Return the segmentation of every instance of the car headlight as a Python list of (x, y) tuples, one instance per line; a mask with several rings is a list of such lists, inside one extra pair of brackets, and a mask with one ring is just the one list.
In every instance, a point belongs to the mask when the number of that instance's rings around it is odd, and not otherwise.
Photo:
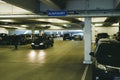
[(44, 45), (44, 43), (40, 43), (40, 45)]
[(96, 67), (97, 65), (97, 68), (104, 70), (107, 70), (106, 66), (101, 64), (97, 63)]
[(34, 45), (34, 43), (31, 43), (31, 45)]

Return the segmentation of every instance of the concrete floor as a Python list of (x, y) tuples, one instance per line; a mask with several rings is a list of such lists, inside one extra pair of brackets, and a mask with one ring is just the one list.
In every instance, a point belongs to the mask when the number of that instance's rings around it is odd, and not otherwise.
[[(83, 51), (84, 46), (83, 41), (68, 41), (56, 40), (54, 46), (47, 49), (31, 49), (30, 43), (29, 45), (23, 45), (19, 46), (18, 50), (14, 50), (14, 47), (12, 46), (0, 46), (0, 80), (82, 80), (83, 73), (85, 69), (86, 65), (84, 65), (82, 64), (83, 60)], [(90, 77), (91, 76), (89, 71), (86, 72), (88, 72), (86, 77), (85, 80), (91, 80)]]

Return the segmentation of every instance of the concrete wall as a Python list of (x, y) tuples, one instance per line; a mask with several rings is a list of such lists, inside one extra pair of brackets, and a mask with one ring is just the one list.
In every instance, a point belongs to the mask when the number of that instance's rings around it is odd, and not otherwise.
[(4, 29), (5, 28), (0, 28), (0, 33), (4, 33), (8, 34), (8, 30)]
[(0, 14), (31, 14), (33, 12), (28, 11), (23, 9), (10, 4), (6, 3), (0, 3)]
[(93, 25), (92, 30), (92, 39), (93, 43), (95, 40), (95, 35), (97, 35), (99, 33), (103, 33), (104, 32), (109, 34), (111, 39), (115, 33), (116, 34), (118, 32), (119, 28), (117, 27), (94, 27)]

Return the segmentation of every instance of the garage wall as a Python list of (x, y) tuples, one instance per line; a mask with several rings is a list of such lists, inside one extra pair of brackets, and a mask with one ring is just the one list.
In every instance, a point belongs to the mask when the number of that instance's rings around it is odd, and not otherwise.
[(112, 35), (118, 32), (118, 27), (96, 27), (96, 33), (105, 32), (106, 32), (110, 35)]
[(0, 33), (4, 33), (8, 34), (8, 30), (4, 29), (5, 28), (0, 28)]
[(93, 25), (92, 30), (92, 42), (96, 41), (95, 40), (95, 35), (99, 34), (97, 33), (101, 33), (105, 32), (109, 34), (111, 38), (112, 38), (114, 34), (116, 34), (119, 30), (119, 28), (117, 27), (94, 27)]

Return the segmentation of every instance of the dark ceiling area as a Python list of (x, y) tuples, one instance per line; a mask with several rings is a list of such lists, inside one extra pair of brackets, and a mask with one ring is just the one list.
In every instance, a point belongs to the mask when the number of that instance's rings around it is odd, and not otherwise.
[(61, 8), (59, 9), (63, 9), (64, 10), (66, 8), (67, 0), (50, 0), (52, 1), (57, 5)]
[(103, 26), (107, 26), (105, 27), (110, 26), (114, 23), (120, 22), (119, 21), (119, 17), (108, 17), (105, 21), (103, 25)]

